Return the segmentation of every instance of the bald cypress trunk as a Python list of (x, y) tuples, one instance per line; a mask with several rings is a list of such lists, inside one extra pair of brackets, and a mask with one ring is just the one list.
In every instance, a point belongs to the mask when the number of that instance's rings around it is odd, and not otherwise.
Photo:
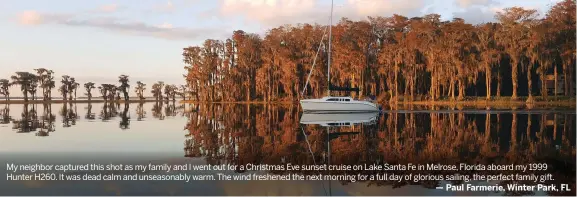
[[(531, 102), (533, 101), (532, 92), (532, 66), (529, 66), (528, 70), (527, 71), (528, 88), (528, 97), (527, 102)], [(531, 62), (530, 64), (532, 64)]]
[(554, 71), (554, 95), (555, 99), (557, 99), (558, 89), (557, 91), (558, 81), (557, 67), (555, 64)]
[(485, 74), (486, 86), (486, 99), (489, 100), (491, 99), (491, 72), (490, 65), (486, 65), (485, 70), (486, 76)]
[(564, 86), (564, 94), (565, 96), (569, 96), (570, 91), (569, 88), (570, 83), (568, 75), (569, 69), (568, 63), (564, 62), (563, 64), (564, 70), (563, 68)]
[(497, 85), (496, 96), (499, 97), (501, 96), (501, 83), (502, 79), (501, 74), (500, 72), (497, 72)]
[(544, 72), (541, 72), (539, 78), (540, 76), (541, 86), (541, 95), (543, 96), (544, 100), (547, 100), (548, 95), (547, 88), (547, 83)]
[(463, 100), (465, 95), (465, 83), (463, 79), (459, 79), (458, 82), (459, 87), (458, 88), (458, 100)]
[(518, 61), (514, 60), (513, 59), (511, 66), (511, 70), (512, 88), (512, 94), (511, 99), (513, 100), (517, 99), (518, 95), (517, 97), (518, 78)]

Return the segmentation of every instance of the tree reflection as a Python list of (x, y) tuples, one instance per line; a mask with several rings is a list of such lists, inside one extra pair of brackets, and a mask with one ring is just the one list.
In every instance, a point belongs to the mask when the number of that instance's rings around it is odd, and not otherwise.
[(43, 104), (43, 111), (42, 122), (40, 126), (40, 130), (35, 134), (38, 136), (49, 136), (49, 133), (55, 131), (55, 124), (56, 116), (52, 113), (52, 109), (51, 104)]
[(155, 102), (152, 109), (152, 113), (153, 117), (160, 120), (164, 120), (165, 116), (162, 111), (163, 107), (163, 103), (161, 102)]
[(100, 119), (103, 121), (107, 121), (112, 119), (112, 118), (117, 116), (118, 114), (116, 106), (116, 104), (111, 102), (105, 102), (102, 107), (100, 114)]
[(176, 108), (175, 106), (175, 110), (181, 117), (185, 117), (187, 116), (187, 112), (185, 111), (187, 111), (186, 106), (185, 104), (182, 104), (178, 105)]
[(143, 105), (145, 105), (141, 102), (140, 102), (137, 107), (136, 109), (137, 117), (137, 121), (141, 121), (145, 118), (146, 112), (144, 109)]
[(167, 100), (166, 104), (168, 105), (164, 108), (165, 110), (165, 115), (169, 117), (173, 117), (177, 115), (177, 112), (178, 114), (175, 104), (174, 100), (173, 102), (168, 102)]
[(40, 124), (38, 118), (35, 105), (33, 105), (29, 109), (29, 104), (24, 104), (23, 107), (21, 115), (21, 119), (17, 120), (13, 120), (13, 129), (17, 130), (18, 133), (27, 133), (36, 131)]
[(95, 113), (92, 112), (92, 103), (88, 103), (86, 109), (85, 119), (90, 120), (94, 120), (96, 118)]
[(5, 104), (3, 109), (0, 110), (0, 124), (9, 124), (11, 121), (10, 110), (10, 106), (7, 104)]
[(119, 124), (119, 126), (122, 130), (129, 129), (130, 121), (130, 117), (128, 113), (129, 111), (129, 103), (125, 103), (124, 105), (124, 109), (122, 113), (120, 114), (121, 120)]
[(71, 127), (72, 125), (76, 125), (76, 122), (78, 118), (77, 113), (77, 109), (75, 104), (71, 103), (64, 103), (60, 112), (60, 114), (62, 118), (63, 127)]
[[(291, 163), (295, 165), (313, 164), (330, 160), (331, 164), (345, 164), (349, 165), (383, 163), (396, 164), (401, 163), (434, 163), (453, 164), (457, 163), (482, 164), (510, 164), (547, 163), (549, 167), (548, 171), (531, 172), (537, 174), (552, 173), (555, 179), (542, 184), (570, 183), (571, 192), (549, 192), (550, 195), (574, 195), (575, 183), (575, 129), (572, 124), (575, 120), (575, 114), (561, 114), (562, 118), (546, 118), (547, 114), (510, 113), (492, 114), (465, 113), (459, 112), (408, 113), (392, 112), (381, 115), (377, 120), (378, 124), (333, 128), (329, 134), (324, 126), (314, 125), (301, 126), (298, 122), (300, 116), (297, 108), (288, 106), (258, 105), (223, 105), (215, 104), (198, 106), (198, 110), (190, 112), (189, 120), (185, 128), (184, 157), (204, 158), (208, 164), (274, 164)], [(386, 186), (399, 187), (416, 184), (433, 189), (441, 184), (439, 181), (426, 181), (415, 183), (411, 181), (380, 181), (372, 180), (366, 182), (370, 186)], [(388, 173), (385, 171), (342, 171), (341, 173), (370, 175)], [(504, 173), (523, 173), (500, 171), (479, 171), (475, 173), (495, 174)], [(448, 171), (425, 171), (422, 173), (448, 174)], [(526, 195), (531, 193), (518, 193), (508, 191), (506, 195)], [(316, 174), (325, 172), (311, 171), (302, 171), (303, 174)], [(460, 174), (472, 174), (472, 171), (459, 171)], [(387, 171), (402, 175), (405, 171)], [(535, 185), (535, 182), (515, 182)], [(283, 171), (269, 173), (288, 173)], [(457, 184), (463, 181), (452, 181)], [(504, 181), (500, 184), (512, 183)]]

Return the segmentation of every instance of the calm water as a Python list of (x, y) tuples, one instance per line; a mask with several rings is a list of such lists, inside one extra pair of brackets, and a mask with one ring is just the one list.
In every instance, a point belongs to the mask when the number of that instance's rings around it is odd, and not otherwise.
[[(382, 114), (328, 115), (302, 115), (296, 106), (258, 105), (185, 105), (169, 103), (160, 104), (152, 103), (123, 105), (95, 103), (91, 104), (13, 105), (0, 106), (0, 163), (103, 163), (150, 163), (235, 164), (311, 164), (436, 163), (454, 164), (459, 162), (508, 164), (547, 163), (550, 167), (546, 173), (552, 173), (555, 179), (546, 183), (569, 183), (573, 190), (568, 193), (519, 193), (530, 195), (575, 195), (575, 109), (556, 110), (506, 110), (438, 109), (386, 110)], [(260, 195), (504, 195), (491, 192), (463, 193), (452, 193), (434, 188), (447, 182), (430, 181), (417, 183), (386, 181), (343, 182), (339, 181), (197, 181), (189, 183), (174, 181), (115, 181), (103, 182), (29, 181), (6, 181), (2, 178), (0, 182), (0, 195)], [(371, 171), (342, 172), (352, 174), (375, 174)], [(338, 119), (358, 125), (347, 126), (344, 122), (329, 121)], [(270, 171), (261, 173), (283, 174), (284, 172)], [(227, 174), (244, 173), (240, 171), (231, 171)], [(306, 175), (320, 172), (301, 172)], [(479, 184), (499, 184), (495, 183), (474, 183)]]

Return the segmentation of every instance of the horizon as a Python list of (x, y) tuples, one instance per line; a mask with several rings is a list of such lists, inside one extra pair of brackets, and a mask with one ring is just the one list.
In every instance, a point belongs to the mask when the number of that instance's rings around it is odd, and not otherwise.
[[(3, 40), (4, 50), (0, 50), (0, 78), (9, 79), (16, 71), (34, 72), (34, 68), (46, 68), (55, 72), (56, 87), (60, 86), (60, 76), (67, 75), (74, 77), (81, 84), (90, 81), (97, 84), (106, 83), (117, 84), (119, 74), (130, 75), (130, 83), (133, 88), (136, 81), (141, 81), (149, 86), (156, 81), (163, 81), (167, 84), (184, 84), (185, 65), (182, 61), (182, 48), (199, 45), (206, 39), (225, 39), (231, 36), (233, 31), (237, 30), (264, 35), (266, 30), (286, 24), (312, 23), (327, 24), (330, 8), (330, 2), (317, 0), (271, 0), (267, 1), (243, 0), (224, 0), (214, 1), (192, 0), (179, 0), (121, 1), (109, 0), (94, 2), (82, 2), (67, 0), (49, 1), (24, 1), (0, 2), (0, 25), (5, 27)], [(344, 17), (354, 20), (363, 20), (370, 16), (388, 16), (396, 14), (412, 17), (433, 13), (440, 14), (443, 20), (459, 17), (472, 24), (495, 21), (494, 14), (505, 8), (516, 6), (537, 10), (542, 18), (548, 9), (560, 0), (538, 1), (468, 0), (441, 0), (429, 1), (421, 0), (402, 3), (398, 0), (385, 2), (374, 0), (335, 0), (333, 23)], [(11, 97), (23, 96), (17, 87), (11, 87)], [(78, 96), (84, 95), (85, 90), (81, 87)], [(150, 96), (150, 88), (146, 88), (145, 96)], [(57, 97), (58, 91), (55, 87), (53, 95)], [(131, 88), (130, 96), (136, 95)]]

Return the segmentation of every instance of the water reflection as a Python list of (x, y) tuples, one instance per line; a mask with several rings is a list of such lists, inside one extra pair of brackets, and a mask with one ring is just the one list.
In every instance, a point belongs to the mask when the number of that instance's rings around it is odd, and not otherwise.
[(169, 117), (173, 117), (177, 115), (178, 114), (175, 104), (174, 100), (173, 102), (166, 102), (167, 107), (166, 105), (165, 110), (165, 115)]
[(142, 102), (138, 104), (136, 111), (137, 117), (137, 121), (141, 121), (147, 116), (145, 116), (146, 114), (146, 110), (145, 112), (143, 105), (144, 107), (144, 102), (143, 104)]
[(92, 103), (88, 103), (86, 109), (85, 119), (88, 120), (95, 120), (96, 118), (95, 113), (92, 112)]
[(70, 103), (68, 104), (63, 104), (61, 109), (60, 114), (62, 118), (62, 123), (63, 127), (70, 127), (77, 124), (76, 123), (76, 122), (79, 117), (77, 115), (77, 108), (76, 104)]
[(165, 116), (166, 115), (162, 113), (163, 103), (161, 102), (155, 102), (153, 106), (152, 113), (153, 117), (158, 119), (160, 120), (164, 120)]
[(10, 109), (9, 105), (4, 105), (4, 107), (1, 111), (0, 109), (0, 124), (9, 124), (11, 122)]
[[(291, 107), (227, 105), (201, 106), (197, 112), (191, 112), (184, 144), (185, 157), (203, 158), (208, 163), (216, 165), (225, 163), (238, 165), (253, 164), (276, 164), (291, 163), (295, 165), (325, 163), (355, 165), (360, 164), (388, 163), (392, 164), (413, 163), (439, 163), (450, 164), (461, 163), (502, 164), (547, 162), (550, 168), (546, 172), (542, 171), (536, 174), (552, 173), (555, 179), (544, 184), (571, 183), (572, 192), (549, 192), (550, 195), (561, 195), (574, 194), (575, 182), (575, 129), (572, 125), (575, 120), (575, 113), (538, 113), (514, 111), (493, 114), (432, 111), (425, 113), (418, 113), (391, 111), (378, 116), (373, 114), (303, 114), (299, 121), (298, 111)], [(410, 185), (419, 185), (432, 189), (441, 185), (442, 181), (424, 181), (417, 183), (409, 181), (382, 181), (373, 180), (366, 181), (368, 185), (379, 186), (389, 185), (395, 188)], [(341, 174), (363, 174), (370, 175), (388, 173), (383, 171), (340, 171)], [(328, 173), (315, 171), (302, 171), (303, 174)], [(508, 191), (507, 195), (524, 195), (529, 193), (519, 193)], [(537, 183), (528, 181), (523, 183), (535, 185)], [(471, 175), (471, 171), (458, 173)], [(428, 172), (439, 175), (445, 172)], [(283, 174), (287, 171), (269, 172)], [(394, 171), (400, 175), (405, 171)], [(339, 181), (347, 185), (350, 181)], [(510, 182), (499, 182), (504, 185)], [(495, 173), (485, 171), (480, 173)], [(464, 181), (453, 181), (459, 183)]]
[[(124, 130), (163, 130), (176, 119), (186, 121), (184, 136), (168, 142), (177, 146), (177, 154), (184, 153), (184, 157), (201, 159), (207, 164), (278, 164), (291, 163), (295, 165), (310, 164), (355, 164), (443, 163), (452, 164), (460, 162), (489, 164), (532, 163), (549, 163), (550, 169), (538, 173), (552, 173), (555, 180), (544, 183), (571, 183), (571, 192), (575, 192), (575, 111), (525, 111), (521, 110), (492, 112), (478, 111), (461, 112), (452, 110), (432, 111), (407, 111), (393, 110), (378, 114), (300, 114), (298, 106), (266, 105), (213, 105), (183, 104), (157, 102), (124, 104), (123, 108), (115, 103), (79, 104), (48, 104), (37, 107), (33, 105), (5, 105), (0, 115), (4, 124), (11, 121), (18, 136), (26, 136), (20, 133), (36, 132), (36, 136), (46, 136), (59, 129), (76, 132), (86, 128), (80, 124), (96, 124), (104, 129), (108, 125), (119, 128), (108, 132)], [(369, 180), (361, 183), (365, 186), (397, 188), (413, 185), (433, 189), (444, 182), (439, 181), (409, 182)], [(374, 175), (383, 171), (342, 171), (338, 173)], [(152, 144), (118, 136), (114, 136), (118, 141), (135, 143)], [(156, 142), (165, 142), (163, 134), (150, 132)], [(352, 183), (345, 181), (331, 181), (326, 184), (348, 185)], [(302, 171), (303, 174), (327, 174), (323, 171)], [(549, 192), (548, 195), (575, 195), (561, 192)], [(61, 109), (58, 117), (53, 115), (52, 108)], [(283, 174), (287, 171), (270, 171), (269, 173)], [(55, 126), (54, 122), (61, 120), (64, 124)], [(521, 193), (507, 192), (513, 194), (529, 195), (533, 193)], [(93, 135), (109, 135), (99, 132), (95, 131)], [(43, 111), (41, 119), (35, 111)], [(236, 173), (247, 173), (239, 168)], [(92, 111), (100, 110), (98, 117)], [(469, 171), (459, 173), (470, 174), (475, 172)], [(146, 117), (147, 112), (152, 114), (151, 118)], [(405, 173), (401, 171), (392, 171), (398, 174)], [(76, 115), (85, 114), (82, 119)], [(103, 121), (91, 122), (97, 118)], [(145, 124), (155, 121), (159, 124)], [(382, 192), (373, 195), (387, 195)], [(444, 172), (429, 172), (440, 174)], [(18, 120), (11, 119), (18, 116)]]
[(54, 132), (55, 130), (55, 123), (56, 117), (52, 112), (52, 108), (51, 104), (43, 104), (43, 112), (42, 121), (40, 129), (36, 135), (39, 136), (48, 136), (49, 134), (49, 132)]
[(33, 132), (37, 130), (40, 124), (38, 118), (36, 110), (36, 105), (32, 105), (29, 109), (29, 104), (25, 104), (21, 114), (21, 118), (16, 120), (13, 120), (13, 129), (17, 130), (20, 133), (26, 133)]
[(117, 116), (117, 114), (118, 114), (116, 105), (113, 103), (111, 103), (105, 102), (102, 107), (100, 114), (100, 119), (105, 122)]
[(364, 124), (368, 125), (375, 124), (379, 113), (376, 112), (372, 113), (303, 113), (300, 119), (300, 124), (311, 125), (319, 125), (327, 127), (332, 126), (351, 126), (359, 124)]
[(128, 110), (129, 112), (129, 103), (125, 103), (124, 105), (124, 109), (120, 115), (121, 119), (119, 126), (122, 130), (129, 129), (130, 121), (130, 116)]
[[(130, 129), (131, 119), (130, 103), (125, 103), (121, 111), (119, 111), (120, 103), (105, 102), (99, 104), (100, 112), (98, 117), (93, 111), (94, 103), (80, 104), (67, 103), (61, 104), (42, 104), (39, 108), (37, 104), (5, 105), (0, 111), (0, 124), (8, 124), (12, 123), (12, 129), (20, 133), (28, 133), (37, 131), (36, 136), (46, 137), (51, 132), (56, 131), (57, 127), (55, 123), (57, 119), (56, 115), (52, 112), (53, 105), (59, 106), (59, 120), (62, 123), (59, 128), (72, 128), (81, 118), (78, 114), (78, 105), (84, 105), (83, 120), (89, 122), (99, 118), (103, 122), (108, 122), (113, 120), (118, 117), (119, 124), (118, 128), (122, 130)], [(186, 110), (183, 104), (176, 107), (175, 102), (166, 103), (166, 107), (163, 103), (159, 102), (153, 105), (151, 111), (155, 120), (163, 120), (167, 117), (174, 117), (178, 115), (185, 117), (190, 114), (184, 111)], [(144, 121), (147, 113), (143, 103), (138, 103), (135, 112), (137, 121)], [(11, 107), (21, 107), (21, 112), (18, 119), (14, 119), (11, 113)], [(42, 109), (42, 114), (39, 118), (37, 111)]]

